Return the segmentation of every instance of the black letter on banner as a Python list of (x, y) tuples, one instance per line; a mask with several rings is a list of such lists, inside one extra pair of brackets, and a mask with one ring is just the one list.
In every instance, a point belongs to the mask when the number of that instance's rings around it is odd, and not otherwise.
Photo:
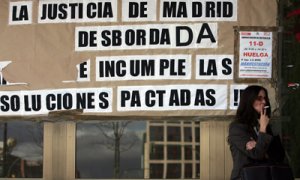
[(56, 99), (54, 94), (48, 94), (46, 97), (46, 108), (49, 110), (54, 110), (56, 108), (55, 103), (52, 103), (51, 105), (51, 101), (54, 101)]
[(152, 44), (159, 44), (160, 42), (160, 31), (157, 29), (150, 29), (149, 43)]
[(87, 4), (87, 10), (86, 14), (87, 12), (87, 17), (91, 19), (96, 17), (97, 13), (95, 10), (96, 8), (97, 10), (97, 5), (98, 4), (94, 3), (91, 2)]
[(109, 106), (109, 102), (106, 98), (109, 96), (107, 92), (103, 92), (99, 94), (99, 100), (102, 102), (99, 103), (99, 107), (102, 109), (107, 109)]
[(162, 29), (161, 37), (160, 44), (160, 45), (167, 44), (171, 44), (170, 34), (168, 33), (170, 33), (168, 29)]
[(67, 10), (65, 10), (69, 7), (68, 6), (67, 4), (60, 4), (59, 7), (60, 14), (58, 15), (59, 19), (66, 19), (67, 17)]
[(122, 43), (121, 35), (122, 35), (121, 31), (117, 30), (113, 30), (112, 33), (112, 45), (115, 46), (120, 46)]
[(195, 101), (194, 105), (197, 106), (201, 105), (201, 106), (205, 105), (204, 98), (205, 100), (204, 95), (204, 93), (202, 89), (198, 89), (197, 88), (195, 97)]
[(139, 76), (140, 74), (140, 61), (130, 60), (130, 74), (133, 76)]
[(136, 45), (145, 45), (146, 43), (146, 32), (147, 31), (138, 29), (136, 32)]
[(187, 12), (186, 3), (184, 2), (179, 2), (177, 16), (179, 19), (181, 17), (186, 18), (187, 16)]
[(105, 66), (105, 73), (106, 71), (105, 76), (107, 77), (112, 76), (110, 77), (115, 77), (115, 61), (106, 61), (104, 62)]
[(215, 17), (215, 4), (214, 3), (216, 2), (206, 2), (206, 17)]
[(103, 40), (100, 42), (102, 42), (102, 46), (106, 47), (111, 45), (111, 41), (109, 37), (111, 34), (112, 33), (108, 30), (103, 30), (105, 31), (102, 31), (101, 35)]
[[(192, 31), (189, 27), (185, 26), (179, 26), (177, 27), (176, 28), (176, 46), (186, 46), (190, 44), (192, 42), (193, 38), (193, 33)], [(180, 42), (180, 31), (182, 30), (185, 30), (190, 34), (188, 35), (189, 39), (185, 42)]]
[(87, 62), (82, 62), (84, 63), (80, 63), (79, 68), (79, 77), (82, 78), (87, 78), (88, 76), (86, 73), (87, 69), (86, 65), (87, 67)]
[[(83, 4), (81, 3), (69, 3), (69, 5), (71, 9), (71, 19), (75, 19), (76, 17), (76, 12), (78, 12), (78, 18), (82, 19), (83, 17)], [(76, 7), (78, 7), (77, 9), (76, 11)]]
[(17, 16), (18, 6), (13, 6), (12, 13), (12, 21), (18, 21), (29, 20), (28, 7), (25, 5), (21, 6), (20, 5), (19, 13), (18, 15), (20, 16)]
[(24, 97), (24, 101), (25, 111), (30, 112), (32, 109), (28, 106), (30, 106), (29, 103), (29, 99), (28, 95), (25, 95)]
[(206, 100), (206, 104), (209, 106), (214, 106), (216, 104), (216, 100), (214, 96), (212, 95), (215, 94), (215, 90), (213, 89), (209, 89), (206, 91), (206, 95), (208, 99), (209, 97), (209, 100)]
[(178, 90), (172, 90), (171, 89), (170, 94), (169, 106), (175, 106), (173, 105), (178, 106), (180, 105), (179, 99)]
[(145, 60), (142, 60), (141, 65), (142, 72), (142, 76), (154, 76), (155, 72), (154, 73), (155, 69), (155, 61), (153, 59), (149, 59), (149, 61)]
[(92, 92), (93, 93), (88, 93), (87, 96), (87, 104), (88, 102), (87, 107), (89, 109), (94, 109), (95, 107), (94, 103), (93, 105), (94, 101), (94, 95), (96, 95)]
[(225, 69), (222, 70), (222, 73), (225, 75), (230, 75), (232, 73), (232, 69), (229, 65), (233, 64), (232, 63), (232, 60), (229, 58), (224, 58), (222, 61), (222, 65)]
[(163, 5), (163, 17), (176, 17), (176, 8), (177, 4), (176, 3), (178, 2), (164, 2)]
[(73, 105), (73, 103), (72, 94), (68, 93), (67, 93), (63, 95), (63, 107), (66, 109), (71, 109)]
[(140, 107), (141, 105), (141, 103), (139, 91), (132, 91), (132, 95), (131, 104), (130, 106), (133, 107)]
[(125, 101), (129, 100), (130, 98), (130, 91), (121, 91), (121, 107), (125, 107), (126, 105)]
[(155, 100), (150, 98), (155, 98), (155, 92), (152, 90), (148, 90), (148, 92), (147, 90), (145, 94), (146, 98), (145, 96), (145, 102), (146, 106), (151, 107), (153, 107), (155, 104)]
[(232, 2), (223, 2), (223, 17), (232, 17), (233, 15), (233, 6)]
[(199, 59), (199, 75), (202, 76), (207, 75), (207, 74), (204, 70), (204, 59)]
[[(104, 8), (103, 13), (103, 17), (111, 17), (109, 18), (113, 17), (113, 11), (112, 7), (111, 2), (104, 2), (104, 5), (103, 10)], [(98, 2), (99, 5), (101, 2)]]
[[(201, 40), (204, 38), (208, 38), (212, 41), (211, 42), (215, 43), (216, 41), (210, 28), (208, 24), (207, 23), (203, 23), (203, 24), (199, 33), (198, 40), (197, 38), (197, 43), (201, 43)], [(204, 32), (207, 31), (207, 35), (204, 35)]]
[(42, 15), (41, 20), (43, 20), (47, 18), (47, 4), (43, 4), (42, 7)]
[(192, 17), (201, 17), (202, 15), (202, 3), (200, 2), (192, 2)]
[(123, 60), (119, 60), (121, 61), (117, 61), (116, 64), (116, 75), (120, 77), (124, 77), (126, 74), (126, 62)]
[(160, 59), (160, 75), (164, 75), (164, 70), (168, 68), (169, 68), (169, 63), (168, 59)]
[(190, 105), (191, 101), (190, 102), (191, 98), (191, 95), (190, 90), (186, 89), (182, 89), (181, 91), (180, 89), (180, 96), (181, 106), (186, 106)]
[(16, 111), (20, 110), (20, 100), (19, 96), (15, 95), (11, 96), (11, 103), (10, 101), (11, 105), (11, 109), (12, 111)]
[(98, 74), (99, 72), (99, 77), (104, 77), (104, 73), (106, 70), (105, 66), (103, 61), (99, 61), (98, 68), (99, 66), (99, 70)]
[(178, 59), (178, 75), (183, 76), (184, 76), (187, 74), (184, 72), (186, 59)]
[(0, 97), (0, 101), (2, 105), (1, 106), (1, 111), (5, 112), (9, 111), (9, 102), (6, 101), (9, 101), (9, 96), (5, 95), (4, 95)]
[(163, 95), (167, 92), (164, 90), (157, 90), (156, 93), (158, 94), (159, 100), (159, 107), (162, 107), (163, 105), (163, 101), (164, 103), (163, 99)]
[(141, 4), (141, 12), (140, 17), (145, 18), (147, 17), (147, 13), (145, 13), (147, 10), (147, 6), (146, 8), (147, 2), (140, 2)]
[(56, 19), (57, 17), (58, 12), (57, 11), (58, 5), (56, 4), (48, 4), (48, 18), (52, 20)]
[(216, 63), (215, 59), (209, 59), (208, 62), (208, 67), (207, 71), (208, 69), (207, 73), (208, 75), (212, 75), (216, 76), (217, 74), (217, 70)]
[(86, 109), (86, 101), (87, 103), (86, 98), (86, 93), (80, 94), (82, 93), (77, 93), (76, 96), (76, 109)]
[(134, 45), (135, 41), (135, 31), (131, 29), (128, 29), (125, 33), (125, 43), (130, 46), (133, 45)]

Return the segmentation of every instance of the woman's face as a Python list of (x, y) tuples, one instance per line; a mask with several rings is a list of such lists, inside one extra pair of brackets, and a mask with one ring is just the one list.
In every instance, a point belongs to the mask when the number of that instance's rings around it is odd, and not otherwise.
[(253, 108), (260, 114), (262, 110), (266, 104), (267, 103), (266, 100), (266, 94), (264, 90), (260, 90), (260, 91), (256, 99), (253, 104)]

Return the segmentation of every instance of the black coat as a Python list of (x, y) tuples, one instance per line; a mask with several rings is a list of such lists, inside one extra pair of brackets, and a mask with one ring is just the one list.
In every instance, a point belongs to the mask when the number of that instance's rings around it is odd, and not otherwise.
[[(229, 143), (232, 156), (233, 160), (233, 169), (231, 175), (231, 180), (240, 179), (240, 172), (243, 166), (253, 163), (264, 162), (282, 162), (284, 158), (284, 150), (281, 143), (279, 136), (273, 136), (270, 126), (269, 125), (267, 129), (267, 133), (256, 133), (254, 128), (249, 128), (248, 125), (236, 122), (230, 123), (229, 130), (228, 143)], [(251, 150), (246, 150), (246, 143), (253, 139), (256, 141), (256, 146)]]

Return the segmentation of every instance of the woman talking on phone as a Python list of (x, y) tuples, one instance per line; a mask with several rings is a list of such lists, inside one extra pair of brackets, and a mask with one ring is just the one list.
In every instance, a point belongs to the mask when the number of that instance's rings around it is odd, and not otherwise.
[(228, 142), (230, 146), (231, 153), (233, 160), (233, 169), (231, 175), (231, 180), (237, 180), (241, 178), (241, 171), (244, 166), (252, 163), (269, 162), (283, 162), (284, 158), (284, 150), (280, 141), (279, 136), (274, 137), (269, 123), (270, 119), (271, 109), (267, 90), (263, 87), (255, 85), (249, 86), (243, 91), (237, 111), (235, 119), (229, 126), (229, 131)]

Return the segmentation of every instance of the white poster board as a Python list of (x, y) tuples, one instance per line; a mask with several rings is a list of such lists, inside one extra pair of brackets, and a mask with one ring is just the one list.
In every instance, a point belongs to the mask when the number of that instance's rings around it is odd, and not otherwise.
[(271, 78), (272, 76), (272, 40), (272, 32), (266, 32), (244, 31), (240, 31), (240, 36), (239, 42), (240, 40), (239, 57), (239, 78)]

